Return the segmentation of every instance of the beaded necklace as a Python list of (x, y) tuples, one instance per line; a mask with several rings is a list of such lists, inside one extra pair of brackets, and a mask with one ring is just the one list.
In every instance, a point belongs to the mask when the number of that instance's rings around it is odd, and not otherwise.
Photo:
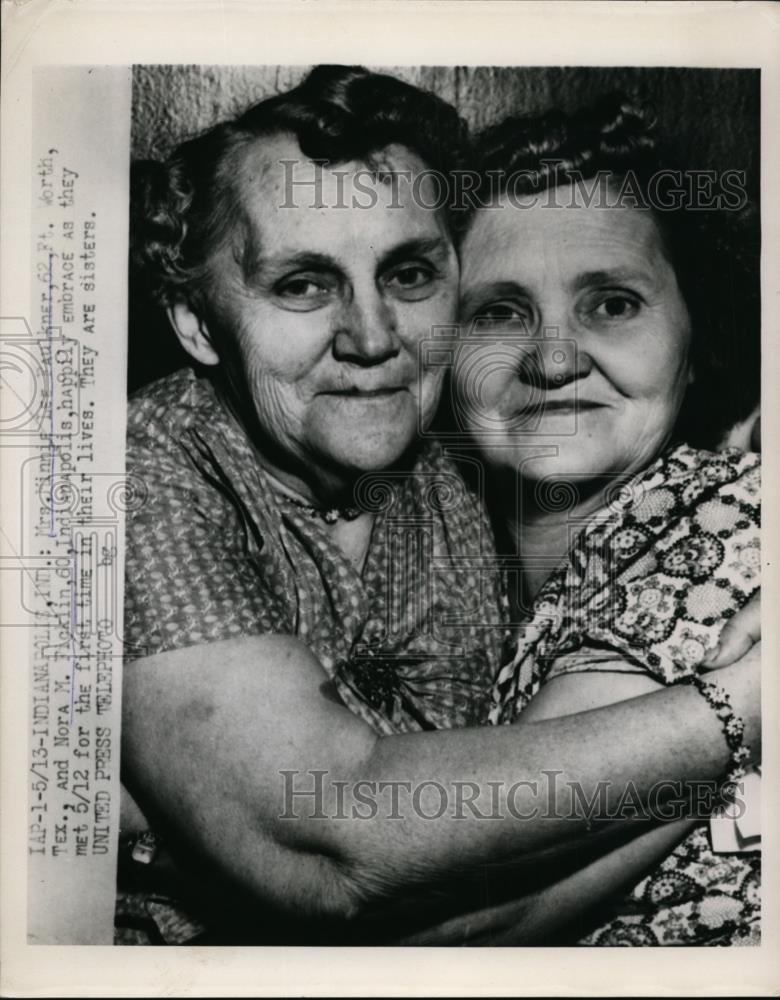
[(331, 526), (340, 520), (350, 521), (354, 520), (364, 512), (361, 508), (354, 506), (325, 508), (318, 508), (308, 504), (287, 493), (276, 491), (276, 496), (279, 501), (289, 503), (310, 516), (318, 518)]

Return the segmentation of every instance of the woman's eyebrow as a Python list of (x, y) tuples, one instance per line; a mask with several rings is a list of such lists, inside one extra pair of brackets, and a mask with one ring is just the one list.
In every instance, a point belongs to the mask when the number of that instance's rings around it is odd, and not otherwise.
[[(303, 251), (287, 253), (283, 251), (271, 255), (257, 254), (249, 241), (240, 262), (245, 278), (249, 280), (261, 277), (270, 280), (291, 270), (303, 270), (307, 269), (343, 273), (344, 267), (331, 255), (313, 251)], [(377, 271), (381, 272), (412, 257), (423, 256), (444, 259), (449, 255), (449, 242), (443, 237), (409, 239), (391, 248), (380, 257), (377, 266)]]
[(379, 258), (376, 271), (380, 272), (414, 257), (425, 256), (441, 259), (442, 263), (451, 253), (451, 243), (443, 236), (435, 237), (421, 237), (408, 239), (384, 252)]
[(326, 271), (340, 273), (342, 269), (336, 260), (328, 254), (312, 251), (301, 251), (287, 254), (283, 252), (272, 256), (258, 255), (245, 255), (241, 263), (244, 275), (247, 280), (256, 280), (261, 277), (267, 280), (273, 280), (291, 271), (300, 270)]
[(503, 281), (488, 281), (473, 285), (462, 291), (459, 306), (461, 312), (466, 312), (477, 304), (482, 305), (490, 301), (502, 298), (522, 296), (529, 297), (529, 290), (519, 282), (502, 280)]
[(650, 271), (639, 268), (621, 267), (607, 269), (601, 269), (579, 273), (571, 284), (575, 291), (606, 285), (610, 286), (628, 283), (637, 283), (651, 287), (657, 283)]

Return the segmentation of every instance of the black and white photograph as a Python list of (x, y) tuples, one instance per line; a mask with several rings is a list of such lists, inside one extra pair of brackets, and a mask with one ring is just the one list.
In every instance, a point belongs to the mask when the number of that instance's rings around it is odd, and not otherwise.
[[(131, 192), (130, 374), (136, 385), (128, 408), (127, 469), (145, 500), (126, 517), (123, 773), (146, 821), (124, 829), (116, 942), (683, 945), (753, 945), (760, 940), (760, 851), (744, 816), (714, 821), (730, 841), (713, 845), (710, 821), (722, 778), (739, 783), (759, 758), (758, 657), (743, 651), (760, 585), (758, 75), (755, 71), (449, 68), (395, 71), (321, 65), (307, 71), (138, 66), (134, 73), (134, 142), (159, 158), (134, 159)], [(219, 101), (240, 110), (198, 133), (186, 118)], [(175, 371), (146, 381), (165, 356), (168, 343)], [(171, 147), (170, 107), (186, 141)], [(244, 108), (243, 92), (270, 94)]]
[[(24, 956), (26, 991), (58, 980), (29, 974), (38, 946), (102, 945), (100, 962), (150, 970), (146, 996), (178, 991), (158, 970), (194, 959), (216, 970), (254, 956), (279, 970), (316, 954), (325, 962), (449, 969), (433, 990), (555, 995), (566, 988), (544, 971), (555, 955), (587, 971), (590, 994), (626, 988), (609, 970), (644, 970), (640, 992), (652, 996), (654, 962), (681, 995), (717, 995), (716, 967), (732, 988), (777, 990), (775, 860), (767, 826), (774, 748), (772, 650), (770, 541), (762, 533), (762, 444), (773, 437), (766, 313), (777, 293), (767, 151), (775, 68), (761, 51), (697, 57), (690, 36), (678, 59), (589, 39), (576, 60), (548, 34), (538, 53), (468, 43), (470, 14), (503, 12), (517, 31), (525, 4), (400, 3), (381, 4), (375, 25), (390, 24), (387, 48), (304, 44), (299, 59), (263, 41), (253, 62), (240, 40), (208, 60), (205, 46), (134, 46), (132, 58), (44, 60), (30, 71), (30, 152), (20, 159), (31, 199), (6, 211), (26, 276), (27, 301), (3, 293), (1, 461), (13, 512), (4, 518), (2, 644), (26, 676), (13, 687), (17, 714), (20, 888), (12, 933)], [(460, 25), (458, 53), (410, 60), (393, 16), (438, 10)], [(589, 7), (655, 16), (662, 4), (567, 4), (570, 36)], [(261, 987), (313, 996), (336, 988), (296, 969), (298, 987)], [(474, 986), (487, 956), (504, 978)], [(312, 22), (326, 4), (288, 5)], [(356, 13), (366, 5), (331, 5), (344, 24)], [(517, 985), (526, 962), (537, 979)], [(387, 979), (363, 988), (394, 992)]]

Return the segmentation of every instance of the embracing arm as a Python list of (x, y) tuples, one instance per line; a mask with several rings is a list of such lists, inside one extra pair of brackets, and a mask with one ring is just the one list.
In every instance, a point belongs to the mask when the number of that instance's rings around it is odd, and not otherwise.
[[(239, 639), (166, 653), (135, 662), (125, 670), (123, 752), (126, 780), (147, 814), (205, 858), (222, 878), (242, 886), (259, 900), (296, 916), (353, 920), (408, 889), (487, 865), (501, 866), (573, 841), (585, 834), (585, 820), (572, 819), (567, 782), (577, 782), (587, 797), (608, 777), (610, 801), (617, 801), (630, 781), (643, 799), (660, 779), (717, 779), (728, 763), (728, 752), (717, 718), (695, 689), (675, 688), (568, 717), (501, 727), (379, 737), (328, 693), (327, 678), (310, 651), (289, 637), (265, 636)], [(475, 801), (482, 812), (495, 809), (501, 818), (485, 821), (467, 809), (431, 820), (442, 800), (430, 785), (414, 810), (402, 794), (397, 818), (385, 796), (373, 816), (359, 796), (371, 782), (405, 782), (418, 789), (423, 782), (439, 782), (451, 798), (458, 783), (473, 782), (482, 793)], [(756, 745), (759, 737), (758, 668), (743, 664), (718, 672), (748, 726), (747, 738)], [(294, 771), (295, 790), (310, 791), (318, 779), (308, 772), (323, 771), (319, 817), (312, 796), (284, 800), (291, 781), (282, 771)], [(561, 771), (555, 786), (558, 819), (549, 816), (547, 771)]]
[[(424, 945), (471, 944), (509, 945), (543, 943), (563, 927), (576, 925), (600, 901), (632, 885), (665, 857), (695, 825), (695, 820), (675, 819), (635, 836), (628, 842), (583, 865), (581, 869), (519, 899), (454, 918), (403, 940), (404, 944)], [(614, 659), (614, 672), (610, 672), (606, 659), (602, 658), (600, 671), (563, 674), (545, 685), (524, 711), (524, 720), (538, 722), (609, 704), (665, 688), (644, 672), (620, 672), (623, 665), (619, 658)], [(760, 659), (760, 591), (725, 626), (718, 647), (705, 663), (715, 669), (744, 656), (758, 666)]]
[(694, 826), (694, 820), (675, 820), (642, 833), (574, 872), (518, 898), (454, 917), (402, 938), (396, 943), (410, 946), (447, 945), (530, 946), (540, 944), (561, 943), (560, 934), (578, 926), (601, 901), (628, 888), (644, 875), (649, 867), (667, 855)]

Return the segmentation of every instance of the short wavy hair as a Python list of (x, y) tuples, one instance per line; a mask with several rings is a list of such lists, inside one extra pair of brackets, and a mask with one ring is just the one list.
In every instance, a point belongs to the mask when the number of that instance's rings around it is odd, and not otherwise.
[(287, 134), (296, 138), (303, 153), (310, 159), (338, 164), (350, 161), (370, 162), (371, 155), (394, 143), (407, 147), (424, 161), (427, 168), (449, 174), (461, 164), (467, 141), (467, 127), (453, 107), (437, 96), (390, 76), (371, 72), (361, 67), (318, 66), (296, 88), (252, 106), (235, 119), (218, 124), (206, 132), (179, 145), (167, 161), (137, 161), (131, 173), (131, 265), (142, 290), (163, 307), (181, 301), (202, 305), (210, 253), (227, 239), (236, 218), (237, 198), (234, 181), (238, 156), (247, 145), (264, 136)]
[[(483, 131), (473, 140), (472, 159), (480, 179), (481, 204), (489, 203), (491, 196), (512, 189), (517, 195), (536, 193), (568, 182), (587, 180), (603, 175), (616, 182), (631, 177), (631, 191), (653, 213), (691, 318), (691, 358), (695, 379), (686, 394), (675, 430), (676, 438), (698, 447), (714, 447), (728, 428), (748, 416), (760, 399), (760, 234), (758, 210), (744, 197), (732, 208), (701, 209), (682, 197), (671, 207), (664, 207), (678, 175), (687, 176), (659, 135), (655, 117), (647, 107), (621, 93), (607, 96), (592, 107), (570, 114), (559, 110), (509, 117)], [(665, 178), (671, 187), (665, 190), (657, 182)]]

